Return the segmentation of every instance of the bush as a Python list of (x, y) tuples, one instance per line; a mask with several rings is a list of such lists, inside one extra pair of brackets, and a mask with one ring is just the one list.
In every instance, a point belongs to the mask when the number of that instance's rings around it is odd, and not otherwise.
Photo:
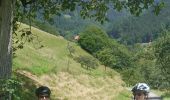
[(108, 38), (107, 34), (100, 28), (96, 26), (89, 26), (84, 32), (80, 33), (80, 38), (78, 42), (81, 46), (81, 47), (87, 51), (92, 54), (100, 50), (106, 46), (107, 46)]
[(102, 63), (103, 64), (112, 68), (121, 69), (126, 67), (130, 67), (130, 57), (123, 52), (116, 48), (117, 49), (113, 48), (107, 48), (105, 49), (104, 49), (96, 53), (96, 56)]
[(12, 99), (20, 100), (19, 94), (17, 93), (19, 93), (18, 90), (21, 89), (21, 84), (18, 80), (14, 78), (9, 78), (11, 79), (0, 79), (0, 84), (1, 82), (0, 87), (0, 99), (5, 100), (7, 100), (9, 98), (9, 94), (10, 95)]
[(159, 38), (155, 43), (154, 47), (154, 51), (156, 58), (156, 66), (160, 69), (162, 73), (160, 73), (164, 76), (161, 78), (162, 85), (161, 83), (162, 86), (160, 87), (168, 88), (166, 87), (170, 87), (170, 66), (169, 68), (170, 64), (170, 37), (169, 32), (165, 32), (161, 35), (163, 36)]
[(80, 40), (78, 41), (82, 48), (89, 52), (90, 53), (102, 62), (102, 64), (103, 64), (112, 68), (116, 68), (120, 69), (122, 68), (131, 66), (130, 63), (130, 54), (127, 48), (124, 46), (118, 43), (114, 40), (109, 38), (107, 34), (100, 28), (96, 26), (89, 26), (84, 32), (80, 34)]
[(76, 58), (76, 61), (81, 64), (81, 65), (84, 69), (86, 66), (87, 70), (90, 69), (94, 69), (98, 67), (98, 63), (96, 59), (92, 57), (88, 56), (80, 56)]
[[(57, 36), (59, 35), (58, 29), (54, 26), (51, 25), (46, 22), (41, 22), (37, 20), (33, 20), (32, 25), (33, 26), (44, 31)], [(29, 25), (29, 22), (27, 21), (25, 21), (23, 22)]]

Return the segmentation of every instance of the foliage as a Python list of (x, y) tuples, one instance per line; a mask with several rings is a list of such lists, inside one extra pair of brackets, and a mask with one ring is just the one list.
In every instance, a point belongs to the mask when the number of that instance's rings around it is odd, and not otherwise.
[(168, 100), (169, 97), (170, 99), (170, 91), (166, 91), (162, 96), (164, 98), (166, 99), (164, 100)]
[(97, 27), (93, 26), (89, 26), (85, 31), (80, 34), (80, 40), (78, 42), (81, 46), (84, 49), (90, 53), (102, 62), (102, 64), (103, 64), (112, 68), (115, 68), (120, 69), (126, 67), (130, 67), (130, 54), (126, 47), (118, 43), (114, 40), (109, 38), (107, 34), (101, 29)]
[[(21, 100), (30, 100), (30, 99), (33, 100), (37, 98), (35, 94), (35, 90), (37, 87), (34, 81), (31, 79), (23, 75), (16, 73), (14, 74), (17, 79), (18, 77), (18, 80), (21, 84), (22, 82), (21, 88), (16, 91), (18, 91), (18, 95), (20, 96)], [(14, 98), (16, 99), (12, 99), (15, 100), (20, 100), (20, 99)]]
[(72, 44), (68, 41), (67, 45), (67, 49), (69, 53), (70, 54), (68, 55), (72, 57), (75, 52), (75, 47), (74, 49), (73, 45), (70, 45)]
[[(155, 70), (154, 62), (154, 58), (155, 60), (153, 53), (151, 52), (153, 52), (151, 47), (149, 47), (148, 43), (145, 48), (143, 44), (139, 44), (141, 45), (135, 45), (137, 46), (132, 49), (134, 49), (133, 51), (134, 55), (133, 53), (131, 60), (132, 67), (125, 69), (124, 69), (120, 72), (122, 76), (124, 81), (129, 85), (133, 85), (139, 82), (145, 82), (152, 86), (154, 85), (149, 82), (153, 79), (151, 78), (156, 78), (156, 74), (158, 73), (156, 69)], [(152, 75), (153, 74), (155, 75)]]
[(24, 47), (24, 45), (26, 42), (35, 44), (37, 46), (34, 48), (41, 48), (44, 46), (40, 43), (42, 42), (40, 41), (38, 36), (36, 34), (32, 33), (31, 28), (32, 27), (27, 28), (19, 29), (19, 26), (22, 24), (17, 23), (16, 25), (17, 29), (18, 30), (14, 31), (12, 42), (13, 43), (12, 48), (13, 46), (13, 57), (16, 57), (16, 55), (15, 55), (17, 50), (25, 48)]
[(104, 49), (96, 53), (96, 56), (103, 64), (112, 68), (121, 69), (126, 67), (130, 67), (130, 57), (123, 52), (116, 48), (108, 48)]
[(53, 26), (48, 23), (39, 21), (37, 20), (33, 20), (32, 25), (33, 26), (42, 30), (51, 34), (58, 36), (59, 34), (59, 33), (56, 27)]
[[(163, 74), (162, 69), (163, 69), (158, 63), (156, 59), (158, 59), (156, 55), (155, 54), (155, 44), (159, 43), (158, 41), (154, 41), (156, 42), (153, 46), (153, 43), (143, 44), (137, 44), (133, 49), (134, 54), (131, 61), (132, 61), (132, 67), (125, 69), (124, 69), (120, 72), (124, 81), (128, 84), (131, 85), (133, 85), (139, 82), (144, 82), (148, 83), (151, 87), (151, 88), (158, 89), (167, 89), (167, 87), (169, 87), (168, 75), (167, 73)], [(161, 46), (160, 48), (162, 48)]]
[(8, 79), (0, 79), (0, 84), (1, 82), (0, 87), (0, 98), (3, 100), (7, 100), (8, 96), (9, 96), (14, 99), (20, 100), (19, 93), (18, 95), (18, 90), (21, 89), (21, 83), (15, 78), (12, 78)]
[[(52, 25), (56, 28), (58, 28), (60, 35), (64, 37), (69, 40), (72, 40), (74, 35), (82, 31), (86, 25), (87, 26), (89, 23), (90, 25), (90, 20), (86, 19), (82, 19), (79, 14), (77, 10), (73, 12), (69, 12), (67, 11), (62, 13), (61, 16), (55, 16), (54, 19), (54, 23)], [(70, 18), (64, 17), (66, 16), (70, 16)]]
[(167, 86), (165, 87), (170, 86), (169, 80), (170, 76), (170, 67), (169, 69), (170, 63), (170, 54), (169, 56), (170, 52), (170, 36), (168, 32), (164, 32), (166, 33), (163, 33), (162, 37), (157, 40), (154, 46), (154, 50), (156, 58), (156, 63), (158, 68), (161, 69), (162, 73), (164, 76), (164, 78), (162, 78), (162, 83), (163, 81), (165, 86)]
[[(87, 1), (81, 0), (83, 1), (75, 0), (71, 0), (73, 1), (68, 0), (60, 1), (56, 1), (32, 0), (29, 2), (25, 0), (17, 0), (16, 5), (18, 12), (19, 16), (22, 12), (18, 10), (23, 10), (24, 13), (31, 15), (28, 17), (36, 17), (37, 11), (40, 11), (43, 16), (44, 19), (48, 19), (50, 21), (54, 14), (59, 15), (61, 11), (67, 11), (65, 10), (73, 11), (75, 10), (77, 6), (81, 7), (80, 14), (83, 18), (88, 17), (94, 17), (96, 21), (97, 20), (102, 22), (108, 19), (106, 17), (107, 10), (113, 8), (119, 11), (120, 11), (125, 8), (127, 9), (133, 14), (137, 16), (144, 10), (150, 8), (148, 7), (152, 6), (154, 7), (154, 11), (157, 15), (159, 13), (164, 4), (163, 2), (156, 2), (155, 4), (154, 0), (150, 0), (144, 1), (146, 2), (140, 1), (136, 2), (136, 0), (126, 1), (121, 1), (117, 0), (113, 1), (112, 0), (100, 1), (95, 0), (93, 1)], [(25, 8), (21, 8), (22, 5)]]
[(84, 32), (80, 33), (80, 38), (78, 42), (81, 46), (81, 47), (91, 53), (94, 53), (100, 50), (106, 46), (107, 45), (108, 37), (106, 33), (100, 28), (96, 26), (89, 26)]
[(88, 56), (80, 56), (74, 59), (76, 60), (76, 61), (81, 64), (82, 67), (86, 67), (88, 69), (86, 70), (91, 69), (96, 69), (98, 66), (99, 65), (96, 59), (92, 57)]
[[(165, 6), (158, 16), (155, 16), (152, 11), (153, 9), (153, 7), (149, 7), (149, 10), (145, 11), (139, 16), (138, 17), (130, 15), (127, 10), (124, 10), (120, 12), (115, 11), (117, 10), (110, 9), (107, 11), (107, 15), (106, 15), (109, 21), (104, 23), (102, 25), (94, 20), (94, 18), (88, 19), (87, 17), (84, 21), (79, 14), (80, 10), (81, 10), (80, 7), (78, 7), (72, 12), (67, 11), (63, 11), (60, 16), (55, 16), (54, 19), (54, 23), (52, 23), (53, 27), (57, 28), (57, 30), (59, 30), (60, 35), (61, 35), (67, 39), (71, 40), (74, 35), (82, 31), (83, 31), (84, 28), (90, 24), (94, 24), (100, 26), (104, 29), (105, 29), (108, 34), (112, 37), (116, 39), (120, 42), (126, 44), (145, 43), (152, 41), (156, 39), (160, 33), (160, 31), (162, 24), (169, 25), (169, 21), (168, 23), (169, 17), (169, 8), (170, 2), (167, 0), (165, 0)], [(65, 16), (69, 16), (70, 17), (65, 17)]]
[[(132, 44), (133, 45), (136, 43), (147, 43), (154, 40), (159, 36), (160, 32), (160, 30), (163, 24), (168, 25), (169, 25), (169, 7), (170, 3), (169, 0), (165, 0), (164, 3), (166, 4), (160, 4), (165, 6), (161, 10), (159, 15), (157, 16), (154, 15), (153, 12), (154, 7), (148, 7), (148, 8), (147, 12), (145, 9), (144, 11), (141, 15), (137, 17), (135, 16), (131, 16), (128, 12), (128, 10), (123, 10), (120, 12), (116, 12), (118, 11), (112, 9), (111, 10), (112, 6), (108, 6), (109, 9), (108, 10), (106, 16), (108, 18), (109, 22), (105, 22), (102, 26), (100, 23), (96, 22), (94, 18), (87, 19), (89, 18), (87, 17), (84, 21), (82, 17), (81, 19), (80, 11), (82, 10), (81, 7), (75, 7), (75, 9), (72, 13), (68, 10), (62, 11), (60, 14), (60, 16), (53, 16), (54, 22), (50, 24), (59, 31), (60, 35), (61, 35), (67, 39), (72, 40), (72, 37), (76, 34), (82, 31), (86, 26), (90, 24), (94, 24), (100, 26), (104, 29), (105, 29), (108, 34), (112, 37), (118, 40), (119, 42), (130, 45)], [(39, 17), (35, 19), (41, 19), (42, 16), (37, 16)], [(155, 2), (155, 6), (157, 4), (156, 0)], [(161, 3), (160, 1), (158, 4)]]
[[(133, 45), (136, 43), (147, 43), (154, 40), (158, 38), (159, 34), (161, 33), (161, 29), (163, 25), (169, 26), (169, 17), (170, 13), (169, 10), (170, 4), (169, 0), (164, 0), (165, 3), (164, 8), (163, 8), (158, 16), (155, 16), (152, 11), (154, 9), (151, 7), (150, 6), (149, 10), (145, 11), (139, 16), (137, 17), (129, 15), (127, 12), (121, 12), (125, 15), (118, 17), (120, 18), (115, 19), (115, 18), (110, 21), (112, 22), (107, 24), (109, 24), (107, 28), (107, 32), (111, 37), (115, 38), (122, 43), (130, 45), (132, 44)], [(110, 16), (112, 15), (110, 14), (109, 14)], [(113, 15), (112, 17), (114, 17)]]
[(107, 48), (105, 49), (104, 49), (96, 53), (96, 56), (101, 62), (102, 60), (102, 64), (106, 65), (104, 66), (109, 66), (113, 68), (114, 68), (117, 62), (117, 60), (115, 56), (113, 55), (114, 53), (115, 52), (111, 49)]
[(163, 2), (156, 2), (155, 4), (154, 0), (150, 0), (144, 1), (146, 2), (140, 1), (136, 2), (135, 0), (127, 1), (121, 1), (117, 0), (113, 1), (111, 0), (101, 1), (95, 0), (91, 1), (87, 1), (81, 0), (83, 1), (75, 0), (70, 1), (68, 0), (61, 1), (41, 0), (29, 0), (31, 1), (23, 0), (16, 0), (16, 7), (14, 16), (14, 20), (13, 24), (15, 25), (16, 21), (22, 21), (26, 19), (29, 23), (31, 26), (31, 22), (34, 18), (37, 19), (44, 20), (44, 19), (51, 23), (55, 22), (54, 21), (53, 19), (55, 16), (53, 15), (62, 15), (62, 12), (70, 12), (75, 10), (79, 8), (77, 11), (81, 17), (86, 18), (86, 17), (90, 18), (94, 18), (96, 20), (101, 22), (102, 23), (107, 20), (108, 20), (107, 15), (109, 9), (117, 9), (115, 10), (120, 11), (125, 8), (126, 9), (132, 14), (139, 16), (140, 12), (141, 14), (143, 10), (148, 9), (151, 5), (154, 9), (152, 10), (157, 14), (159, 13), (164, 4)]
[[(161, 2), (157, 2), (153, 0), (153, 5), (148, 7), (149, 10), (147, 11), (144, 10), (144, 14), (143, 12), (139, 17), (130, 16), (128, 12), (129, 11), (131, 11), (129, 9), (125, 10), (121, 10), (123, 11), (119, 13), (111, 8), (113, 7), (111, 2), (109, 6), (106, 1), (106, 5), (108, 8), (107, 12), (105, 15), (109, 22), (105, 22), (103, 26), (106, 30), (108, 34), (117, 39), (122, 43), (129, 44), (133, 44), (137, 42), (148, 42), (151, 40), (155, 39), (159, 33), (161, 23), (165, 24), (169, 24), (167, 22), (169, 13), (168, 9), (169, 4), (169, 0), (164, 0), (165, 4)], [(101, 25), (95, 21), (95, 17), (99, 15), (93, 15), (94, 18), (88, 19), (87, 18), (91, 16), (87, 16), (86, 20), (82, 19), (80, 14), (81, 10), (84, 10), (79, 7), (75, 6), (75, 10), (71, 12), (67, 10), (62, 11), (58, 10), (59, 16), (53, 16), (51, 13), (50, 19), (53, 19), (54, 22), (49, 21), (50, 24), (52, 24), (53, 30), (58, 30), (60, 34), (61, 35), (68, 39), (69, 39), (74, 35), (78, 33), (83, 30), (83, 28), (89, 24), (92, 24)], [(165, 6), (160, 12), (159, 16), (155, 16), (153, 13), (154, 7), (156, 5)], [(37, 19), (46, 23), (47, 22), (43, 20), (43, 13), (38, 12), (38, 14), (34, 12), (38, 16), (34, 18)], [(113, 2), (117, 4), (113, 5), (119, 8), (118, 4), (119, 5), (123, 4), (121, 3), (118, 1)], [(89, 7), (89, 9), (89, 14), (91, 11)], [(132, 1), (130, 2), (134, 2), (136, 1)], [(91, 6), (90, 4), (87, 6)], [(124, 7), (122, 6), (120, 6), (120, 7)], [(86, 12), (84, 11), (82, 11), (82, 12)], [(119, 3), (118, 3), (115, 2), (119, 2)], [(28, 16), (23, 16), (26, 17)]]

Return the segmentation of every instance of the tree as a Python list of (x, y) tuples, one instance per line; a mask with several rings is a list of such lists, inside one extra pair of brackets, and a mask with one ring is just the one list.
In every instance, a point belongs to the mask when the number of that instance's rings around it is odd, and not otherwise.
[(116, 58), (113, 54), (113, 52), (110, 48), (106, 48), (96, 53), (97, 58), (102, 62), (102, 64), (106, 65), (105, 66), (105, 70), (106, 70), (106, 66), (112, 67), (113, 68), (116, 64)]
[(170, 66), (169, 68), (170, 64), (170, 35), (168, 35), (169, 33), (167, 32), (162, 34), (164, 35), (163, 36), (157, 40), (154, 46), (155, 53), (156, 59), (156, 63), (158, 68), (161, 69), (162, 73), (164, 76), (164, 78), (160, 81), (165, 82), (166, 82), (166, 87), (169, 87), (170, 85), (170, 79), (169, 81), (170, 77)]
[[(14, 5), (14, 0), (0, 0), (0, 79), (6, 79), (10, 78), (11, 74), (12, 66), (11, 68), (12, 64), (12, 53), (11, 46), (12, 30), (11, 26), (13, 15), (13, 10), (12, 10), (14, 7), (13, 3)], [(11, 100), (11, 95), (7, 94), (6, 97), (10, 100)], [(2, 81), (1, 85), (5, 83), (5, 81)], [(0, 99), (3, 99), (1, 96)]]
[(80, 38), (78, 42), (82, 48), (89, 52), (90, 53), (95, 57), (101, 61), (103, 65), (113, 68), (120, 69), (125, 68), (130, 66), (130, 53), (127, 48), (123, 45), (120, 44), (114, 40), (109, 38), (106, 32), (104, 32), (101, 28), (94, 26), (89, 26), (84, 32), (80, 33)]
[(84, 32), (80, 33), (80, 38), (78, 42), (81, 46), (81, 47), (87, 51), (92, 54), (100, 50), (105, 47), (106, 47), (108, 39), (108, 37), (107, 33), (102, 30), (101, 28), (96, 26), (91, 25), (89, 26), (88, 26), (86, 30)]
[(75, 47), (74, 49), (73, 44), (72, 46), (68, 40), (67, 45), (67, 49), (69, 53), (68, 56), (68, 60), (67, 67), (67, 71), (69, 71), (70, 60), (69, 57), (73, 57), (73, 55), (75, 52)]
[(112, 47), (109, 48), (109, 47), (103, 49), (97, 52), (96, 51), (96, 56), (102, 63), (103, 64), (109, 67), (116, 69), (122, 69), (126, 68), (131, 67), (130, 58), (130, 54), (127, 53), (131, 53), (126, 49), (128, 48), (123, 48), (117, 44), (118, 45), (112, 44)]
[(90, 56), (83, 56), (79, 55), (81, 56), (75, 58), (76, 61), (80, 63), (83, 68), (87, 67), (86, 68), (87, 70), (92, 69), (94, 69), (98, 67), (98, 63), (96, 59)]
[(12, 53), (11, 48), (11, 42), (12, 42), (11, 40), (12, 36), (11, 38), (12, 29), (11, 27), (13, 15), (13, 10), (12, 10), (14, 7), (14, 0), (0, 0), (0, 42), (1, 40), (0, 45), (0, 78), (9, 78), (11, 74), (12, 59), (11, 58), (12, 54), (10, 53)]

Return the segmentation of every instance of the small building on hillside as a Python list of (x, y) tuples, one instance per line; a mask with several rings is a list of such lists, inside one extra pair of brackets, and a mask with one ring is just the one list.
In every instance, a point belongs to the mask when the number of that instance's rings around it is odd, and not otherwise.
[(80, 38), (79, 34), (78, 36), (77, 34), (75, 37), (74, 35), (74, 40), (77, 40), (77, 42)]

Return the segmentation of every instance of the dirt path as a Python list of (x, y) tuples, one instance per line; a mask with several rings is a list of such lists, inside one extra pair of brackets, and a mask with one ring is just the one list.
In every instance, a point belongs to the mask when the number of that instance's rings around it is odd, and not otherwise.
[(163, 100), (163, 98), (160, 98), (162, 97), (152, 92), (149, 93), (149, 97), (150, 99), (148, 100)]

